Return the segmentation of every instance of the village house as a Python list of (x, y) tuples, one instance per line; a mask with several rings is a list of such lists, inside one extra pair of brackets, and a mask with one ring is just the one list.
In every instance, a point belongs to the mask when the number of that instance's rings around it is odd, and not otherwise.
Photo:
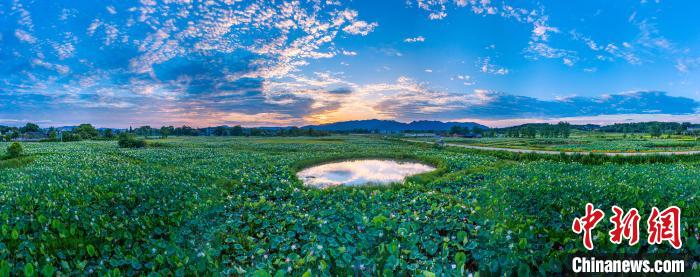
[(14, 140), (21, 141), (39, 141), (44, 139), (48, 139), (48, 135), (46, 133), (42, 132), (25, 132), (27, 133), (23, 133), (17, 138)]
[(434, 137), (437, 135), (433, 133), (404, 133), (404, 137), (412, 137), (416, 138), (421, 137)]

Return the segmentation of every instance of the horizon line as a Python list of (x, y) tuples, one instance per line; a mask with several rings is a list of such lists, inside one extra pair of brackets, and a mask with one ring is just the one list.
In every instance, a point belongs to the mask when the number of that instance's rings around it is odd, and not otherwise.
[(24, 126), (28, 123), (33, 123), (39, 125), (39, 128), (43, 129), (67, 127), (76, 127), (82, 124), (89, 124), (98, 129), (127, 129), (132, 128), (134, 129), (145, 126), (149, 126), (153, 128), (168, 127), (172, 126), (176, 128), (185, 126), (197, 129), (213, 128), (222, 126), (229, 127), (239, 126), (250, 129), (257, 128), (294, 128), (292, 127), (302, 128), (312, 126), (319, 126), (326, 125), (349, 122), (368, 121), (393, 121), (398, 123), (407, 124), (415, 122), (430, 122), (453, 123), (471, 123), (481, 125), (491, 129), (505, 128), (525, 125), (528, 124), (556, 124), (559, 122), (566, 122), (572, 125), (587, 125), (608, 126), (618, 124), (648, 123), (652, 122), (669, 123), (683, 123), (700, 124), (700, 121), (696, 122), (691, 121), (657, 120), (648, 120), (636, 121), (604, 123), (591, 121), (574, 123), (564, 120), (545, 120), (547, 119), (528, 121), (517, 121), (520, 119), (511, 119), (519, 122), (511, 125), (507, 125), (496, 127), (481, 123), (476, 120), (472, 121), (466, 120), (449, 120), (445, 121), (439, 120), (430, 120), (426, 119), (407, 121), (403, 121), (392, 119), (380, 119), (374, 118), (372, 119), (363, 119), (340, 121), (316, 124), (294, 125), (257, 125), (253, 126), (241, 124), (227, 124), (204, 126), (197, 126), (185, 124), (145, 124), (130, 125), (126, 127), (108, 127), (100, 126), (88, 122), (72, 124), (61, 124), (51, 125), (47, 127), (42, 125), (42, 121), (28, 121), (18, 120), (15, 122), (23, 122), (16, 124), (9, 124), (0, 120), (0, 126), (13, 127), (19, 128)]

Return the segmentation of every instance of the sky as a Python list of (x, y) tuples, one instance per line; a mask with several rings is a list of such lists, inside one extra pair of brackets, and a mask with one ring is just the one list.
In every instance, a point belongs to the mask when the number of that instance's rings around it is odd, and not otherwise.
[(165, 125), (202, 127), (220, 125), (269, 126), (303, 125), (365, 119), (472, 121), (495, 127), (534, 122), (559, 122), (606, 124), (639, 121), (687, 121), (700, 123), (700, 25), (697, 20), (698, 1), (639, 0), (628, 1), (365, 0), (343, 1), (336, 0), (264, 1), (240, 0), (42, 1), (6, 0), (0, 2), (0, 125), (22, 125), (29, 121), (48, 127), (91, 123), (99, 127), (158, 126)]

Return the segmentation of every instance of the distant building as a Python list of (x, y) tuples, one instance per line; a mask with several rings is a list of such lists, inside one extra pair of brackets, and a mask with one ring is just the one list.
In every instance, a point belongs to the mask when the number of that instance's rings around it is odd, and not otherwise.
[(453, 134), (452, 137), (467, 138), (482, 138), (482, 135), (480, 134), (476, 134), (471, 133), (467, 134)]
[(71, 132), (77, 127), (73, 126), (66, 126), (62, 127), (54, 128), (57, 133), (67, 132)]
[(37, 141), (41, 140), (46, 139), (48, 138), (47, 134), (43, 132), (27, 132), (22, 134), (16, 139), (14, 140), (21, 141)]
[(404, 137), (436, 137), (436, 134), (432, 133), (406, 133), (405, 132)]

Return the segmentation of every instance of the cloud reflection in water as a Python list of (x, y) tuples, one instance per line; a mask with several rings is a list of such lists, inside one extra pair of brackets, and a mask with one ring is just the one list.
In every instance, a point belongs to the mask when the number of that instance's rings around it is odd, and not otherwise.
[(325, 164), (305, 169), (298, 173), (299, 179), (303, 181), (305, 185), (321, 188), (340, 185), (353, 186), (368, 184), (388, 184), (392, 183), (403, 182), (405, 177), (435, 170), (434, 167), (418, 163), (410, 162), (400, 162), (388, 160), (354, 160)]

